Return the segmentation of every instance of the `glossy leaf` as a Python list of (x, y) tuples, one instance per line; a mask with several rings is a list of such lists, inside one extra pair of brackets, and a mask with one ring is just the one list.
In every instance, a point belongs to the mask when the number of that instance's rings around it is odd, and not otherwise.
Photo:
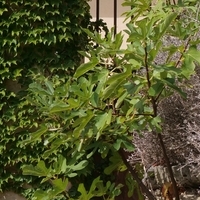
[(97, 58), (92, 58), (91, 61), (90, 61), (87, 63), (83, 63), (76, 71), (74, 76), (77, 78), (81, 76), (90, 70), (92, 70), (98, 63), (99, 62)]

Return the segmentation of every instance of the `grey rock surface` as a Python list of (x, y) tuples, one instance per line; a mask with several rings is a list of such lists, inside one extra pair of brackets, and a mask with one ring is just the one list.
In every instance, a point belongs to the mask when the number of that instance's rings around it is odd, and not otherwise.
[[(185, 187), (200, 186), (200, 174), (196, 174), (198, 173), (194, 171), (192, 166), (185, 166), (177, 165), (172, 167), (174, 174), (176, 180), (178, 184)], [(170, 182), (170, 177), (168, 172), (167, 167), (161, 166), (153, 166), (155, 167), (151, 167), (148, 171), (148, 178), (152, 188), (156, 189), (161, 187), (164, 183), (169, 182)]]
[(24, 197), (18, 194), (11, 191), (6, 191), (8, 192), (0, 193), (0, 200), (26, 200)]

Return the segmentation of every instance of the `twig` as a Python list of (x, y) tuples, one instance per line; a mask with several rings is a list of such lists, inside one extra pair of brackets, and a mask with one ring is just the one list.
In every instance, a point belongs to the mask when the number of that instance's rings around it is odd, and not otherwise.
[(169, 158), (166, 151), (165, 145), (163, 141), (162, 135), (160, 134), (158, 134), (158, 136), (160, 143), (163, 153), (164, 158), (167, 166), (167, 170), (168, 169), (171, 180), (173, 187), (175, 195), (175, 199), (178, 200), (180, 200), (179, 195), (177, 184), (175, 180), (173, 171), (170, 163)]
[[(155, 135), (157, 134), (159, 139), (160, 144), (162, 149), (165, 161), (167, 165), (168, 170), (169, 172), (173, 187), (175, 195), (175, 199), (178, 200), (180, 200), (179, 195), (179, 194), (176, 182), (174, 176), (173, 172), (168, 155), (167, 154), (165, 144), (164, 144), (162, 135), (153, 131), (154, 136)], [(149, 89), (151, 86), (151, 82), (149, 74), (148, 56), (147, 46), (145, 46), (145, 57), (144, 62), (146, 70), (146, 75), (148, 86)], [(158, 107), (157, 100), (159, 100), (154, 97), (151, 97), (151, 101), (153, 109), (153, 116), (156, 117), (158, 116), (157, 111)]]
[(128, 162), (123, 149), (121, 149), (120, 148), (119, 153), (122, 159), (128, 170), (131, 174), (135, 180), (138, 184), (142, 192), (146, 194), (149, 200), (156, 200), (156, 199), (153, 195), (144, 184), (140, 178), (139, 178), (137, 173)]

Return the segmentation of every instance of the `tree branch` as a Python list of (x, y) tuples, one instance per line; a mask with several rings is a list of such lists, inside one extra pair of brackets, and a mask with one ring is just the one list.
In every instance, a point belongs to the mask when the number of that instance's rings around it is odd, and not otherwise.
[(149, 200), (156, 200), (156, 199), (153, 195), (144, 184), (140, 178), (139, 178), (137, 173), (128, 162), (123, 149), (120, 149), (118, 152), (120, 155), (122, 159), (128, 170), (131, 174), (132, 176), (138, 184), (138, 185), (140, 188), (142, 192), (146, 194)]

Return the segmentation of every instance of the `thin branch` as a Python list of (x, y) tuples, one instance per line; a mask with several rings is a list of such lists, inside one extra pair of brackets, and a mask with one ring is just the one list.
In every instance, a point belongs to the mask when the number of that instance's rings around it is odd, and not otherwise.
[(175, 198), (176, 200), (180, 200), (179, 195), (177, 184), (175, 180), (173, 171), (170, 163), (169, 158), (166, 151), (165, 145), (163, 141), (163, 139), (161, 134), (158, 134), (158, 136), (160, 143), (163, 153), (164, 158), (167, 166), (167, 170), (168, 169), (172, 184), (174, 190)]
[(146, 71), (146, 77), (148, 85), (148, 89), (149, 88), (151, 87), (150, 77), (149, 72), (148, 59), (148, 55), (147, 46), (145, 43), (145, 54), (144, 63)]
[(181, 61), (183, 57), (183, 55), (186, 51), (187, 50), (190, 43), (191, 39), (192, 36), (190, 36), (187, 41), (186, 46), (185, 44), (184, 49), (178, 60), (175, 65), (175, 67), (178, 67), (181, 62)]
[(122, 159), (128, 170), (131, 174), (135, 180), (138, 184), (142, 192), (146, 194), (149, 200), (156, 200), (156, 199), (153, 195), (144, 184), (140, 178), (139, 178), (137, 173), (128, 162), (123, 149), (121, 149), (120, 148), (119, 153)]
[[(170, 162), (169, 157), (168, 157), (165, 145), (163, 141), (163, 139), (162, 135), (153, 131), (153, 134), (156, 135), (157, 133), (159, 140), (163, 153), (167, 166), (169, 172), (173, 187), (175, 195), (176, 200), (180, 200), (179, 195), (179, 194), (176, 182), (174, 176), (172, 168)], [(149, 89), (151, 86), (151, 82), (149, 74), (148, 57), (147, 45), (146, 47), (145, 45), (145, 60), (146, 76)], [(153, 109), (154, 115), (154, 117), (157, 117), (157, 111), (158, 107), (157, 102), (157, 98), (151, 97), (151, 101)]]

